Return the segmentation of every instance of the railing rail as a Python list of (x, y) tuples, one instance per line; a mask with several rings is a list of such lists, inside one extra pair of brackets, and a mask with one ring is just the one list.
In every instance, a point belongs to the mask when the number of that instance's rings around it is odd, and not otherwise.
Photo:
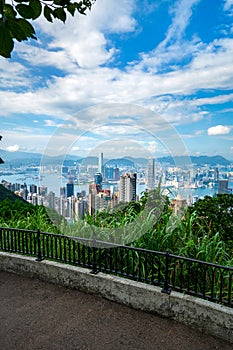
[(104, 242), (93, 239), (79, 238), (44, 232), (20, 229), (0, 227), (0, 250), (2, 251), (32, 256), (36, 257), (37, 261), (48, 259), (70, 264), (91, 269), (92, 273), (104, 272), (162, 287), (162, 292), (169, 294), (173, 291), (184, 293), (225, 305), (229, 307), (233, 307), (233, 267), (229, 267), (175, 255), (168, 252), (161, 252)]

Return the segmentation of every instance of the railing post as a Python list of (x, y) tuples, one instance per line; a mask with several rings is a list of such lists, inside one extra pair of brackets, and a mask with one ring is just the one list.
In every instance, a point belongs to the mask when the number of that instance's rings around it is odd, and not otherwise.
[(96, 255), (97, 250), (96, 243), (96, 239), (94, 238), (92, 242), (93, 248), (93, 268), (90, 273), (93, 274), (97, 274), (99, 272), (97, 268)]
[(2, 249), (2, 228), (0, 228), (0, 249)]
[(40, 231), (38, 228), (37, 235), (37, 251), (38, 249), (37, 253), (37, 257), (36, 261), (40, 262), (40, 261), (44, 260), (42, 259), (41, 246), (41, 238)]
[(166, 293), (166, 294), (170, 295), (171, 291), (171, 287), (169, 285), (169, 253), (170, 252), (166, 251), (166, 256), (165, 254), (166, 260), (165, 277), (164, 285), (161, 291), (162, 293)]

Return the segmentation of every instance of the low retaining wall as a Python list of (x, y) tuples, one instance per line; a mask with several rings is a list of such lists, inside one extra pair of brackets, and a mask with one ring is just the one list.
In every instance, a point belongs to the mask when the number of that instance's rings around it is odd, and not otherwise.
[(95, 274), (90, 274), (90, 270), (46, 260), (39, 262), (32, 258), (19, 255), (0, 252), (0, 270), (38, 278), (45, 281), (77, 289), (84, 292), (100, 295), (110, 300), (125, 304), (134, 308), (168, 317), (192, 327), (195, 327), (206, 333), (214, 335), (227, 341), (233, 343), (233, 309), (197, 298), (179, 293), (173, 292), (169, 295), (161, 293), (161, 288), (102, 273)]

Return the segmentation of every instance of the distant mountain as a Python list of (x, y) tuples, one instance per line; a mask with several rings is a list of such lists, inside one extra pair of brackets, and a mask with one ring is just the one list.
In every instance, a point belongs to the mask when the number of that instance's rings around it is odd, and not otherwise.
[(4, 158), (5, 161), (8, 161), (20, 159), (30, 159), (32, 158), (39, 159), (41, 158), (41, 154), (37, 153), (27, 152), (15, 151), (17, 152), (12, 152), (0, 149), (0, 153), (2, 158)]
[(3, 150), (0, 150), (0, 155), (1, 157), (4, 161), (5, 165), (11, 164), (14, 166), (23, 165), (27, 165), (30, 161), (30, 164), (37, 163), (35, 164), (39, 164), (41, 159), (41, 154), (37, 153), (23, 152), (18, 151), (16, 152), (11, 152)]
[[(190, 156), (190, 160), (193, 165), (202, 166), (206, 165), (207, 164), (211, 166), (224, 165), (226, 166), (231, 164), (231, 162), (225, 158), (219, 155), (215, 155), (217, 156)], [(168, 156), (166, 157), (162, 157), (157, 159), (159, 163), (167, 163), (173, 165), (177, 164), (178, 165), (183, 165), (187, 164), (187, 157), (183, 156), (172, 157)]]
[[(89, 156), (87, 157), (81, 158), (77, 160), (77, 162), (83, 165), (98, 165), (98, 157), (93, 156)], [(66, 158), (69, 159), (69, 156)]]
[(48, 156), (44, 156), (43, 154), (37, 153), (23, 152), (19, 151), (15, 152), (11, 152), (3, 150), (0, 150), (0, 155), (3, 160), (4, 160), (5, 166), (7, 166), (11, 165), (15, 167), (20, 166), (25, 166), (30, 165), (39, 166), (41, 162), (42, 158), (43, 160), (43, 164), (57, 164), (63, 162), (64, 162), (64, 165), (69, 165), (73, 164), (74, 161), (78, 161), (83, 158), (78, 156), (68, 155), (69, 156), (63, 155), (61, 155), (52, 157)]
[(118, 158), (109, 160), (104, 164), (111, 166), (115, 166), (116, 164), (119, 168), (119, 166), (134, 167), (134, 161), (130, 160), (134, 158), (131, 158), (131, 159), (124, 157), (126, 158)]
[[(52, 157), (43, 155), (38, 153), (22, 152), (11, 152), (3, 150), (0, 150), (0, 157), (4, 160), (5, 164), (0, 165), (0, 169), (2, 167), (11, 165), (14, 167), (34, 165), (35, 166), (39, 166), (41, 162), (41, 159), (43, 159), (43, 164), (62, 164), (65, 166), (70, 166), (74, 164), (74, 162), (80, 163), (84, 165), (98, 165), (98, 157), (93, 156), (83, 157), (71, 155), (61, 155)], [(231, 162), (225, 158), (219, 155), (214, 156), (190, 156), (191, 163), (200, 166), (207, 164), (211, 166), (224, 165), (226, 166), (231, 164)], [(139, 157), (141, 158), (126, 156), (122, 158), (110, 159), (104, 159), (104, 163), (108, 165), (129, 166), (139, 165), (143, 166), (147, 166), (148, 162), (147, 158)], [(156, 159), (159, 163), (166, 163), (172, 165), (187, 165), (187, 157), (183, 156), (179, 156), (175, 157), (168, 156), (166, 157), (160, 157)]]
[(219, 155), (215, 155), (217, 156), (198, 156), (200, 157), (191, 156), (191, 159), (193, 164), (202, 165), (208, 164), (212, 166), (220, 165), (224, 165), (226, 166), (231, 164), (231, 162), (225, 158)]
[(128, 157), (124, 157), (129, 160), (130, 160), (136, 165), (147, 166), (148, 162), (148, 158), (144, 158), (142, 157), (138, 158)]

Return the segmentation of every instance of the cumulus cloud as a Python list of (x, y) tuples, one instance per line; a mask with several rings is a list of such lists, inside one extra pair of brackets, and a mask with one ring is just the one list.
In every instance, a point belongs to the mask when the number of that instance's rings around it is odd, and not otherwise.
[[(136, 2), (132, 0), (103, 0), (97, 1), (88, 16), (68, 17), (66, 24), (56, 21), (52, 24), (41, 18), (36, 21), (38, 37), (45, 38), (43, 42), (16, 44), (16, 51), (21, 63), (5, 60), (0, 61), (0, 79), (2, 91), (0, 93), (0, 116), (25, 114), (25, 118), (39, 119), (39, 115), (46, 116), (44, 127), (59, 127), (58, 121), (66, 120), (82, 109), (90, 106), (106, 103), (125, 103), (143, 106), (153, 111), (163, 119), (175, 126), (198, 121), (207, 117), (211, 118), (211, 110), (207, 111), (209, 105), (224, 104), (228, 107), (233, 100), (232, 88), (233, 74), (233, 39), (225, 36), (207, 43), (195, 36), (188, 41), (184, 36), (200, 0), (175, 0), (169, 13), (171, 21), (164, 38), (158, 46), (146, 53), (138, 52), (138, 61), (122, 63), (118, 60), (120, 53), (119, 41), (113, 39), (117, 35), (124, 39), (130, 32), (136, 37), (140, 29), (136, 14)], [(114, 137), (116, 129), (107, 119), (107, 126), (93, 130), (96, 139)], [(208, 129), (208, 135), (223, 135), (230, 133), (231, 127), (218, 125)], [(154, 116), (148, 116), (139, 123), (147, 130), (158, 130)], [(90, 122), (80, 114), (76, 125), (79, 130), (86, 130)], [(135, 130), (131, 128), (131, 134), (126, 128), (118, 126), (117, 131), (120, 136), (125, 135), (135, 136)], [(205, 97), (206, 89), (216, 91), (217, 96)], [(233, 0), (225, 0), (225, 11), (231, 8)], [(98, 118), (100, 124), (106, 120), (101, 113)], [(202, 98), (198, 98), (196, 92), (203, 92)], [(66, 128), (72, 129), (73, 125), (66, 124)], [(31, 134), (39, 134), (32, 130)], [(43, 67), (47, 73), (42, 72)], [(228, 95), (227, 90), (232, 90)], [(30, 143), (30, 137), (26, 142)], [(18, 143), (18, 139), (13, 140)]]
[(225, 135), (229, 134), (232, 128), (233, 127), (229, 126), (218, 125), (216, 126), (210, 127), (208, 130), (208, 135), (210, 136), (221, 135)]
[[(113, 0), (102, 0), (94, 5), (90, 13), (86, 16), (82, 16), (77, 14), (74, 18), (70, 16), (67, 17), (66, 25), (58, 21), (54, 21), (52, 25), (42, 18), (38, 19), (36, 24), (39, 31), (50, 36), (50, 41), (47, 47), (49, 52), (48, 61), (42, 52), (42, 61), (46, 62), (52, 60), (59, 59), (59, 66), (63, 60), (70, 68), (73, 63), (77, 67), (89, 68), (98, 66), (108, 62), (117, 50), (106, 38), (105, 33), (123, 33), (135, 31), (136, 22), (132, 15), (135, 4), (133, 0), (123, 0), (120, 2)], [(50, 50), (54, 51), (52, 54)], [(64, 70), (66, 66), (64, 63)]]
[(7, 149), (7, 151), (11, 152), (15, 152), (19, 150), (19, 145), (17, 144), (9, 146), (5, 149)]

